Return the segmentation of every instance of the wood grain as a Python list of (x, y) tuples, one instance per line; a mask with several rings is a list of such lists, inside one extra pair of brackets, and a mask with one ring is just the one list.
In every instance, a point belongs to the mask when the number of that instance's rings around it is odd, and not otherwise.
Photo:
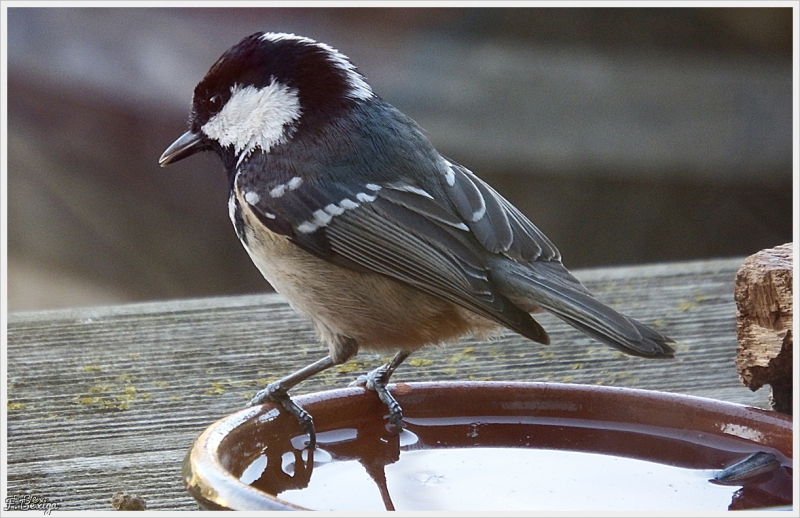
[[(27, 493), (59, 503), (62, 510), (111, 510), (110, 496), (120, 490), (146, 497), (148, 510), (190, 510), (198, 508), (181, 484), (181, 464), (194, 439), (215, 420), (244, 406), (250, 396), (265, 384), (325, 355), (310, 327), (276, 294), (172, 301), (132, 305), (8, 315), (8, 495)], [(487, 344), (465, 339), (461, 344), (424, 350), (407, 360), (392, 381), (459, 380), (547, 381), (624, 386), (697, 395), (768, 408), (767, 391), (751, 392), (740, 384), (734, 364), (737, 347), (733, 293), (734, 276), (743, 259), (721, 260), (575, 271), (600, 299), (629, 315), (664, 332), (676, 339), (677, 359), (660, 361), (629, 357), (597, 343), (547, 314), (536, 317), (551, 334), (551, 346), (540, 346), (509, 332)], [(298, 388), (297, 394), (340, 387), (387, 358), (362, 353), (353, 361), (309, 380)]]

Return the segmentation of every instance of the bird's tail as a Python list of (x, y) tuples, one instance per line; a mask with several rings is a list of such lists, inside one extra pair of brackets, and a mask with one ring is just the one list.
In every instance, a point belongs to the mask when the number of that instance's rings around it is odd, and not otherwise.
[(560, 262), (538, 261), (528, 266), (504, 260), (502, 267), (503, 272), (493, 280), (501, 286), (501, 292), (516, 304), (527, 310), (539, 307), (551, 312), (572, 326), (598, 341), (632, 355), (651, 358), (672, 358), (675, 351), (667, 344), (674, 343), (672, 339), (631, 318), (625, 316), (597, 300)]

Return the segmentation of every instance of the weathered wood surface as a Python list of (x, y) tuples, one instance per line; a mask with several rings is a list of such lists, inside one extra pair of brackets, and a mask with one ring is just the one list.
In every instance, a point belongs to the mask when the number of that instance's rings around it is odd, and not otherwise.
[[(215, 420), (243, 406), (249, 397), (266, 383), (324, 355), (309, 326), (277, 295), (177, 301), (52, 312), (10, 314), (8, 320), (8, 495), (27, 493), (59, 503), (62, 510), (111, 510), (111, 495), (120, 490), (146, 497), (148, 509), (192, 510), (198, 508), (183, 488), (180, 473), (185, 454), (201, 431)], [(767, 391), (751, 392), (740, 384), (734, 363), (737, 347), (733, 293), (734, 276), (743, 259), (724, 260), (589, 270), (575, 272), (600, 299), (672, 336), (677, 342), (677, 359), (656, 361), (630, 357), (598, 344), (549, 315), (537, 317), (551, 335), (551, 346), (537, 345), (509, 332), (487, 344), (466, 340), (461, 344), (426, 350), (414, 355), (396, 374), (393, 381), (456, 380), (499, 380), (568, 382), (644, 388), (703, 396), (768, 408)], [(357, 359), (301, 385), (297, 393), (340, 387), (386, 358), (363, 353)]]
[(793, 383), (793, 242), (761, 251), (747, 258), (737, 273), (734, 292), (734, 297), (737, 307), (737, 336), (739, 344), (736, 361), (737, 370), (744, 385), (752, 389), (757, 389), (766, 384), (770, 384), (772, 408), (788, 414), (792, 413)]

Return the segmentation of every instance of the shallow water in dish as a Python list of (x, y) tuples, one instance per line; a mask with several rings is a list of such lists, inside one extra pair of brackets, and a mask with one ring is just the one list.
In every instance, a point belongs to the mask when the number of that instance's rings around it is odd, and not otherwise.
[[(402, 452), (398, 462), (385, 467), (387, 489), (396, 510), (433, 511), (437, 510), (476, 511), (502, 510), (507, 511), (553, 510), (592, 511), (690, 510), (695, 511), (727, 509), (738, 487), (719, 486), (707, 482), (714, 474), (706, 470), (691, 470), (633, 459), (578, 452), (509, 448), (459, 448)], [(281, 499), (316, 510), (383, 510), (384, 506), (380, 489), (359, 461), (329, 462), (316, 467), (308, 488), (282, 492)]]
[(408, 428), (396, 437), (375, 426), (336, 429), (318, 434), (318, 447), (313, 452), (303, 451), (304, 436), (295, 437), (285, 452), (265, 451), (249, 463), (239, 479), (292, 504), (315, 510), (376, 510), (393, 509), (406, 511), (717, 511), (791, 505), (792, 470), (786, 465), (748, 485), (723, 486), (709, 482), (720, 467), (748, 455), (741, 442), (675, 431), (673, 436), (653, 436), (655, 429), (646, 433), (576, 425), (570, 421), (546, 422), (510, 422), (489, 418), (478, 421), (473, 420), (408, 420)]

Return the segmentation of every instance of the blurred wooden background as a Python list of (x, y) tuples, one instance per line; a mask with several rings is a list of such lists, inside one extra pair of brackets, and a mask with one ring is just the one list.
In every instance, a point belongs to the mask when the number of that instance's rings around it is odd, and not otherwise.
[(184, 131), (193, 86), (222, 52), (246, 35), (261, 30), (293, 32), (324, 41), (350, 56), (380, 95), (418, 121), (441, 151), (475, 171), (516, 204), (559, 246), (569, 268), (745, 255), (792, 240), (792, 18), (790, 9), (320, 9), (14, 8), (8, 9), (8, 304), (11, 311), (264, 291), (268, 288), (238, 243), (228, 221), (224, 175), (215, 156), (195, 157), (165, 170), (156, 166), (160, 152)]

